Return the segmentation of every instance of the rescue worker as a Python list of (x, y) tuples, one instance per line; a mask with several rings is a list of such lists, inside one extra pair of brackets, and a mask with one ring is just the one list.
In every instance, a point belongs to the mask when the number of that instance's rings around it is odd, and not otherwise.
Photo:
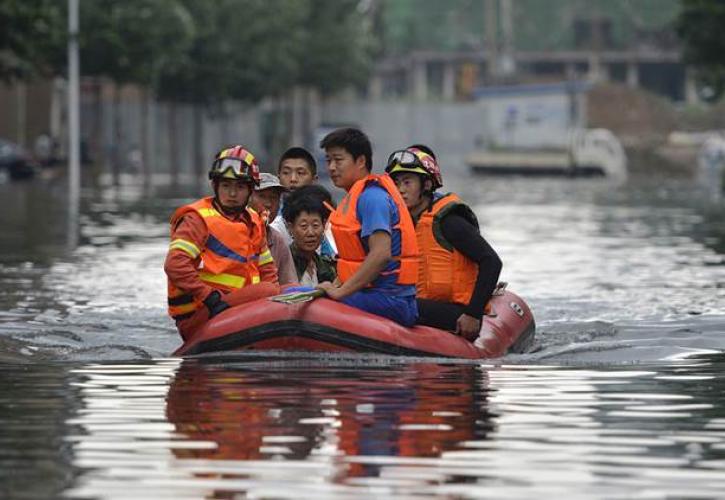
[(219, 151), (208, 174), (214, 193), (214, 197), (206, 197), (176, 210), (171, 219), (171, 241), (164, 268), (168, 278), (168, 310), (182, 338), (187, 339), (210, 319), (226, 309), (252, 300), (277, 294), (279, 290), (277, 271), (266, 241), (266, 232), (261, 216), (246, 206), (254, 186), (259, 185), (259, 169), (255, 157), (241, 145)]
[(442, 185), (442, 178), (435, 154), (426, 145), (415, 145), (406, 149), (393, 152), (388, 159), (386, 171), (394, 180), (415, 224), (416, 235), (421, 258), (417, 282), (417, 293), (420, 324), (452, 331), (470, 340), (474, 340), (479, 333), (484, 310), (497, 284), (502, 264), (497, 254), (480, 234), (477, 219), (473, 212), (455, 193), (441, 194), (436, 192)]
[(343, 127), (332, 132), (322, 139), (320, 146), (325, 152), (330, 177), (335, 186), (348, 192), (330, 217), (332, 231), (338, 250), (337, 268), (339, 285), (327, 282), (316, 285), (331, 298), (371, 313), (386, 317), (405, 326), (412, 326), (418, 317), (415, 296), (415, 285), (418, 273), (418, 252), (414, 226), (405, 204), (391, 178), (386, 175), (372, 175), (372, 148), (369, 139), (361, 130)]

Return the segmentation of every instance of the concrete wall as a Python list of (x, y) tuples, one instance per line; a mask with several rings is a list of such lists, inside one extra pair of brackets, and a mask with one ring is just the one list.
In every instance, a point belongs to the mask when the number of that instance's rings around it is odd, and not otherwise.
[[(102, 167), (109, 168), (115, 154), (119, 155), (122, 171), (131, 169), (133, 152), (148, 149), (146, 159), (154, 173), (171, 171), (170, 162), (173, 157), (178, 159), (178, 169), (181, 173), (194, 171), (194, 147), (198, 130), (195, 124), (196, 117), (201, 116), (202, 121), (200, 145), (202, 158), (205, 162), (201, 170), (205, 171), (214, 153), (226, 144), (243, 143), (253, 151), (263, 151), (260, 126), (262, 110), (258, 107), (252, 107), (237, 103), (230, 103), (216, 111), (202, 111), (200, 115), (195, 113), (194, 105), (163, 103), (150, 98), (144, 117), (143, 95), (135, 89), (127, 88), (122, 91), (118, 111), (119, 117), (115, 118), (116, 109), (112, 88), (103, 88), (98, 102), (92, 94), (83, 95), (81, 120), (82, 137), (94, 162)], [(171, 153), (172, 143), (170, 139), (171, 117), (175, 114), (176, 121), (176, 154)], [(143, 137), (143, 122), (144, 118), (146, 122), (147, 138)], [(116, 130), (116, 124), (120, 124), (120, 130)]]
[(13, 141), (27, 148), (32, 149), (35, 138), (42, 134), (50, 134), (50, 119), (52, 95), (52, 81), (36, 81), (29, 83), (21, 83), (11, 86), (0, 84), (0, 137)]
[[(101, 171), (110, 172), (115, 160), (120, 166), (120, 172), (138, 172), (139, 152), (147, 151), (144, 160), (153, 173), (180, 172), (184, 174), (206, 171), (213, 154), (226, 144), (241, 143), (247, 146), (260, 158), (263, 170), (275, 171), (277, 157), (296, 136), (295, 144), (304, 144), (319, 155), (318, 142), (325, 125), (354, 125), (367, 132), (374, 144), (374, 161), (376, 169), (382, 169), (389, 153), (413, 143), (426, 143), (435, 150), (446, 169), (465, 169), (463, 158), (474, 150), (493, 145), (511, 146), (560, 145), (572, 121), (582, 120), (582, 114), (572, 115), (566, 93), (512, 97), (482, 98), (478, 101), (456, 102), (425, 102), (406, 100), (368, 101), (355, 100), (352, 96), (334, 100), (313, 99), (303, 103), (268, 101), (255, 106), (239, 103), (229, 103), (217, 109), (197, 113), (192, 105), (161, 102), (150, 99), (144, 115), (144, 95), (138, 88), (123, 87), (119, 95), (111, 83), (85, 81), (82, 89), (81, 112), (82, 137), (86, 154)], [(55, 92), (56, 98), (45, 104), (45, 118), (32, 118), (39, 133), (49, 131), (59, 143), (63, 154), (67, 140), (65, 122), (65, 92), (61, 81)], [(172, 109), (176, 114), (175, 155), (170, 137)], [(195, 144), (200, 146), (200, 165), (195, 165)], [(13, 120), (14, 112), (5, 108), (2, 118)], [(196, 122), (200, 115), (203, 125), (200, 135)], [(170, 168), (175, 157), (178, 168)], [(583, 99), (578, 105), (584, 110)], [(35, 137), (28, 137), (31, 145)]]

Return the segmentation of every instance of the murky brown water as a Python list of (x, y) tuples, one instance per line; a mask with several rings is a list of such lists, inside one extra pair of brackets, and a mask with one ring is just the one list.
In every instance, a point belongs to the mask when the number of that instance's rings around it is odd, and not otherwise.
[(647, 187), (634, 182), (619, 189), (596, 181), (497, 179), (459, 179), (459, 191), (474, 204), (488, 238), (504, 259), (503, 279), (532, 305), (539, 330), (538, 351), (486, 363), (347, 357), (227, 357), (184, 361), (167, 357), (180, 342), (164, 312), (165, 284), (161, 267), (167, 246), (166, 216), (187, 197), (163, 194), (151, 202), (134, 189), (85, 191), (78, 238), (68, 238), (62, 183), (0, 185), (0, 194), (8, 209), (0, 213), (0, 388), (0, 497), (7, 498), (419, 498), (527, 498), (549, 496), (616, 498), (715, 498), (725, 492), (725, 220), (723, 206), (705, 204), (690, 183), (678, 180)]

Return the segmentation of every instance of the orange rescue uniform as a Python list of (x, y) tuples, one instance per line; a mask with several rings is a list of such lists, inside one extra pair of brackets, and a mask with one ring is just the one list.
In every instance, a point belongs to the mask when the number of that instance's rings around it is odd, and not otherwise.
[(430, 209), (422, 213), (415, 228), (418, 245), (422, 255), (421, 263), (416, 284), (418, 298), (468, 305), (473, 293), (478, 273), (478, 264), (463, 255), (444, 239), (440, 226), (441, 221), (451, 210), (456, 210), (478, 227), (478, 223), (472, 211), (453, 193), (449, 193), (434, 202)]
[(171, 317), (175, 319), (182, 337), (186, 338), (197, 328), (208, 320), (208, 312), (202, 301), (215, 289), (223, 294), (222, 299), (230, 305), (234, 305), (258, 298), (275, 294), (279, 291), (276, 267), (266, 242), (266, 232), (262, 221), (258, 214), (249, 208), (233, 219), (224, 214), (216, 208), (212, 197), (207, 197), (178, 209), (171, 218), (171, 241), (164, 268), (168, 278), (168, 310)]

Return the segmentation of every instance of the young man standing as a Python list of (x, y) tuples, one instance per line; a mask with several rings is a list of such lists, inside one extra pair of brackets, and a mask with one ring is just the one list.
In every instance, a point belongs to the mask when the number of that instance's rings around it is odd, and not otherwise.
[[(299, 147), (291, 147), (284, 152), (280, 158), (278, 165), (278, 175), (280, 182), (285, 189), (290, 193), (301, 187), (313, 184), (317, 179), (317, 166), (313, 157), (306, 149)], [(278, 216), (271, 222), (271, 226), (283, 236), (286, 245), (289, 246), (292, 242), (292, 238), (283, 218)], [(280, 211), (284, 204), (284, 199), (282, 199)]]
[[(316, 184), (318, 178), (316, 161), (310, 152), (301, 147), (291, 147), (280, 157), (278, 168), (278, 175), (281, 183), (290, 193), (302, 187)], [(326, 231), (317, 252), (328, 258), (335, 258), (336, 250), (331, 233)], [(292, 244), (292, 237), (282, 217), (278, 216), (271, 225), (283, 236), (288, 246)], [(282, 203), (282, 209), (284, 204), (284, 197)]]
[(403, 150), (396, 151), (389, 156), (386, 171), (395, 181), (416, 225), (415, 230), (422, 257), (417, 284), (418, 307), (420, 315), (419, 323), (455, 332), (473, 341), (479, 333), (485, 306), (496, 286), (502, 265), (498, 256), (489, 244), (481, 237), (477, 220), (471, 209), (454, 193), (443, 195), (435, 192), (442, 184), (442, 177), (434, 153), (424, 145), (415, 145)]
[(374, 314), (386, 317), (405, 326), (412, 326), (418, 317), (415, 296), (415, 284), (418, 272), (418, 252), (414, 226), (405, 204), (392, 180), (386, 175), (372, 175), (372, 149), (369, 139), (362, 131), (352, 128), (344, 128), (331, 132), (319, 144), (326, 153), (326, 159), (332, 183), (348, 192), (329, 219), (338, 251), (337, 269), (340, 286), (328, 282), (317, 285), (331, 298)]
[(259, 184), (259, 170), (255, 157), (241, 145), (219, 151), (208, 174), (215, 196), (204, 198), (176, 210), (171, 219), (171, 241), (164, 268), (168, 278), (168, 310), (182, 338), (188, 339), (210, 319), (227, 308), (260, 298), (277, 294), (279, 290), (277, 271), (266, 241), (266, 232), (260, 216), (247, 206), (253, 187)]
[(303, 186), (314, 184), (318, 180), (317, 171), (317, 165), (311, 153), (302, 147), (291, 147), (284, 152), (280, 158), (278, 166), (278, 174), (281, 184), (291, 192)]
[(282, 185), (277, 177), (268, 173), (260, 173), (260, 185), (252, 193), (249, 203), (250, 207), (260, 215), (265, 223), (267, 242), (278, 271), (279, 284), (284, 285), (298, 282), (290, 249), (286, 243), (283, 235), (270, 224), (278, 217), (281, 195), (287, 191)]

